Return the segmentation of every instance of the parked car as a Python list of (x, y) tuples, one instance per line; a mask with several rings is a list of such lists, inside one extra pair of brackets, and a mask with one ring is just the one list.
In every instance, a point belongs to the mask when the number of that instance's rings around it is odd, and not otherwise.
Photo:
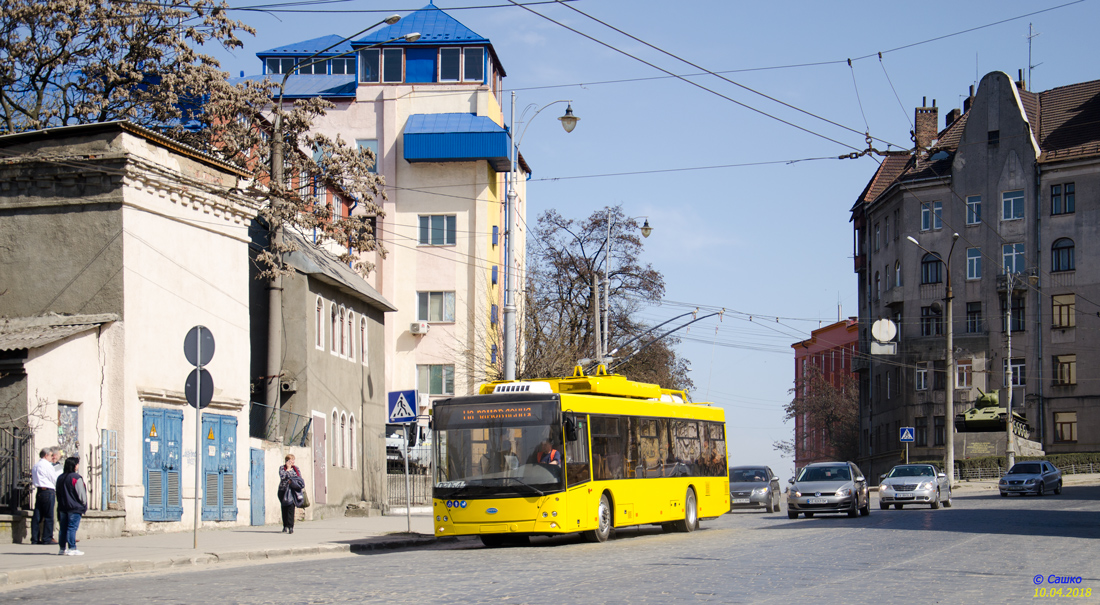
[(758, 508), (763, 507), (767, 513), (780, 512), (780, 488), (778, 479), (769, 467), (763, 466), (740, 466), (730, 468), (729, 473), (730, 487), (731, 509), (746, 508)]
[(795, 520), (801, 512), (809, 519), (817, 513), (847, 513), (851, 518), (860, 515), (866, 516), (870, 513), (868, 485), (865, 476), (853, 462), (823, 462), (807, 465), (791, 480), (787, 500), (788, 517)]
[(1056, 494), (1061, 494), (1062, 488), (1062, 480), (1061, 471), (1051, 463), (1047, 461), (1028, 461), (1014, 464), (1005, 476), (1000, 479), (998, 488), (1002, 497), (1006, 497), (1011, 493), (1016, 493), (1022, 495), (1026, 493), (1033, 493), (1037, 496), (1042, 496), (1051, 490)]
[(892, 503), (896, 509), (901, 509), (908, 504), (928, 504), (933, 509), (938, 509), (941, 505), (951, 507), (951, 487), (944, 474), (931, 464), (904, 464), (894, 466), (889, 472), (883, 475), (879, 485), (878, 493), (880, 508), (886, 510)]

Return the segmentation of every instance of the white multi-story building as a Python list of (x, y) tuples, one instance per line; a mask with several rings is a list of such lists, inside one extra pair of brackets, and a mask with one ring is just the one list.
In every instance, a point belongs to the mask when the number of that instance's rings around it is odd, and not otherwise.
[[(264, 76), (276, 79), (307, 57), (334, 44), (315, 64), (288, 77), (284, 101), (322, 96), (336, 105), (314, 125), (316, 131), (375, 151), (377, 172), (385, 178), (386, 199), (377, 200), (385, 215), (377, 221), (377, 234), (386, 251), (367, 281), (399, 310), (387, 316), (384, 344), (387, 357), (385, 390), (419, 389), (422, 414), (434, 397), (473, 392), (478, 383), (497, 376), (502, 363), (505, 275), (521, 279), (524, 273), (525, 178), (518, 178), (511, 242), (515, 247), (516, 265), (507, 271), (505, 244), (507, 188), (509, 184), (511, 136), (505, 127), (500, 95), (504, 70), (490, 42), (431, 4), (393, 25), (382, 27), (359, 39), (341, 43), (336, 34), (259, 52)], [(414, 32), (421, 35), (414, 43), (400, 38)], [(520, 170), (529, 173), (521, 159)]]

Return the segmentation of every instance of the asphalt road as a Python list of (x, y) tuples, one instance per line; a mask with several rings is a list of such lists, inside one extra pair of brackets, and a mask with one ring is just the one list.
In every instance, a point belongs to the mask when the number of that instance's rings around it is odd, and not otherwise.
[[(784, 513), (734, 512), (704, 524), (693, 534), (665, 533), (654, 527), (620, 531), (606, 544), (588, 544), (575, 537), (535, 538), (530, 546), (488, 549), (472, 539), (425, 549), (180, 572), (62, 582), (3, 594), (6, 603), (537, 603), (751, 602), (818, 603), (859, 602), (892, 603), (1020, 602), (1033, 599), (1037, 588), (1088, 591), (1086, 602), (1100, 602), (1100, 486), (1067, 486), (1061, 496), (999, 498), (995, 492), (957, 492), (951, 509), (910, 508), (882, 511), (873, 495), (871, 516), (852, 518), (834, 514), (790, 521)], [(1081, 578), (1079, 584), (1049, 585), (1050, 576)]]

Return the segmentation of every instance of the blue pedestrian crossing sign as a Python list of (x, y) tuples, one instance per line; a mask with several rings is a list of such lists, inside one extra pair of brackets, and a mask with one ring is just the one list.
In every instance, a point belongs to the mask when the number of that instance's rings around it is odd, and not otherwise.
[(415, 422), (417, 414), (417, 390), (406, 390), (404, 391), (394, 391), (388, 393), (388, 423), (394, 424)]
[(903, 443), (910, 443), (915, 441), (915, 432), (913, 427), (900, 427), (900, 441)]

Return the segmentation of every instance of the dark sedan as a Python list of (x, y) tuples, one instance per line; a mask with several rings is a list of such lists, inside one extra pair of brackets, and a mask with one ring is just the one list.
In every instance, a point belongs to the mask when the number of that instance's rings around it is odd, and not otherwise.
[(768, 466), (740, 466), (730, 468), (729, 472), (730, 486), (731, 510), (742, 508), (764, 508), (767, 513), (779, 512), (780, 508), (780, 493), (779, 480)]

